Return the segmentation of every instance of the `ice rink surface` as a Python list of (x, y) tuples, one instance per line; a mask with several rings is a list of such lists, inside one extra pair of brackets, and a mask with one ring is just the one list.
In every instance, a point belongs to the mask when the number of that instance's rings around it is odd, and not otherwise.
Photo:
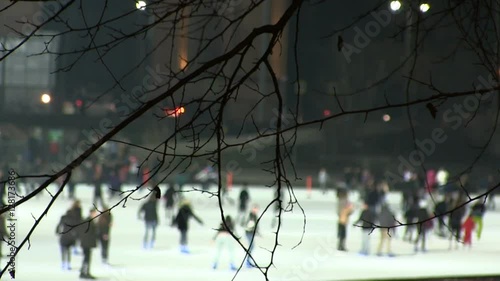
[[(357, 254), (360, 247), (361, 229), (352, 226), (348, 228), (347, 253), (336, 252), (336, 199), (333, 191), (324, 196), (318, 191), (314, 191), (309, 199), (305, 190), (296, 188), (295, 192), (306, 213), (307, 222), (302, 243), (297, 248), (292, 248), (301, 240), (304, 218), (298, 207), (283, 216), (283, 223), (279, 238), (279, 246), (274, 258), (274, 266), (269, 273), (270, 281), (289, 280), (347, 280), (367, 278), (379, 278), (500, 273), (500, 211), (486, 213), (484, 220), (484, 232), (480, 241), (473, 240), (473, 249), (448, 250), (449, 242), (432, 234), (428, 241), (428, 253), (413, 253), (413, 246), (399, 238), (402, 228), (398, 229), (398, 234), (391, 241), (396, 258), (374, 256), (380, 234), (378, 229), (371, 236), (372, 255), (365, 257)], [(150, 281), (207, 280), (219, 281), (232, 280), (236, 273), (230, 271), (227, 255), (223, 255), (218, 270), (212, 270), (215, 244), (210, 243), (220, 220), (217, 200), (206, 195), (190, 192), (185, 195), (192, 201), (194, 212), (205, 221), (203, 226), (191, 220), (189, 236), (190, 255), (181, 254), (178, 247), (179, 233), (166, 222), (163, 201), (159, 205), (161, 220), (157, 232), (157, 241), (154, 249), (145, 251), (142, 247), (144, 223), (136, 217), (140, 202), (129, 200), (124, 209), (121, 205), (113, 210), (114, 224), (111, 233), (110, 260), (111, 266), (101, 265), (100, 248), (93, 249), (91, 273), (102, 280), (125, 281), (146, 280)], [(30, 250), (26, 246), (16, 260), (16, 280), (29, 281), (51, 280), (78, 280), (82, 256), (72, 256), (72, 271), (61, 271), (59, 247), (55, 229), (60, 218), (72, 202), (65, 197), (59, 199), (32, 236)], [(32, 215), (38, 217), (49, 200), (49, 194), (45, 194), (16, 209), (15, 214), (18, 220), (16, 226), (16, 239), (19, 244), (34, 222)], [(259, 224), (262, 236), (257, 239), (254, 255), (260, 266), (269, 265), (270, 251), (275, 238), (271, 224), (273, 213), (268, 213)], [(270, 202), (274, 194), (274, 189), (250, 187), (251, 202), (260, 204), (261, 209)], [(91, 206), (92, 189), (81, 184), (77, 189), (77, 196), (81, 199), (85, 216)], [(234, 280), (265, 280), (260, 270), (243, 268)], [(395, 207), (399, 207), (400, 195), (391, 193), (387, 199)], [(224, 212), (236, 216), (236, 206), (226, 204)], [(238, 248), (236, 259), (240, 265), (245, 252)], [(236, 187), (229, 193), (232, 198), (237, 199), (240, 190)], [(359, 206), (351, 218), (352, 222), (359, 217)], [(8, 248), (4, 245), (3, 253), (8, 255)], [(1, 280), (11, 280), (6, 273)], [(237, 233), (244, 236), (243, 230), (239, 227)], [(352, 200), (356, 200), (357, 195), (353, 193)], [(113, 201), (107, 201), (111, 206)]]

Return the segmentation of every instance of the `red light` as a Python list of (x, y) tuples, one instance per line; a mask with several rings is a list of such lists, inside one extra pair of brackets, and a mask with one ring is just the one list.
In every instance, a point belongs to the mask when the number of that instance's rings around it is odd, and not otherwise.
[(327, 117), (331, 115), (331, 111), (329, 109), (325, 109), (323, 112), (324, 117)]
[(75, 101), (75, 105), (78, 107), (82, 107), (83, 105), (83, 101), (80, 99), (78, 99)]
[(185, 113), (185, 108), (183, 107), (178, 107), (174, 109), (166, 109), (164, 110), (167, 117), (178, 117), (182, 114)]

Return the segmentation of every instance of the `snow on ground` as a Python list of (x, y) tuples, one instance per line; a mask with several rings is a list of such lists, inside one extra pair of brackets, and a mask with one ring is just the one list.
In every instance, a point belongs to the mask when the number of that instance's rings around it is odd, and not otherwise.
[[(305, 210), (307, 217), (306, 231), (301, 246), (293, 248), (302, 238), (303, 216), (298, 208), (284, 215), (282, 228), (279, 238), (280, 245), (274, 259), (275, 266), (269, 271), (271, 281), (306, 280), (344, 280), (366, 278), (379, 278), (402, 277), (500, 273), (500, 244), (498, 238), (500, 234), (500, 212), (486, 213), (482, 240), (473, 242), (472, 251), (461, 249), (448, 251), (448, 242), (434, 235), (428, 240), (428, 253), (413, 254), (413, 246), (396, 237), (392, 241), (393, 250), (398, 256), (393, 258), (372, 256), (364, 257), (356, 254), (360, 247), (361, 229), (351, 226), (348, 230), (347, 253), (336, 252), (336, 200), (333, 192), (323, 196), (319, 191), (313, 192), (312, 198), (308, 199), (305, 190), (298, 188), (295, 192)], [(114, 222), (111, 234), (110, 259), (111, 267), (102, 266), (98, 247), (93, 251), (91, 273), (103, 280), (123, 281), (142, 280), (174, 280), (231, 280), (235, 274), (229, 270), (227, 255), (223, 255), (218, 270), (212, 270), (214, 247), (211, 240), (220, 221), (216, 199), (197, 193), (186, 193), (193, 203), (194, 210), (206, 223), (202, 226), (191, 220), (189, 239), (192, 255), (181, 255), (178, 247), (179, 233), (163, 219), (158, 227), (156, 244), (153, 250), (142, 249), (143, 223), (136, 217), (140, 202), (129, 200), (125, 208), (120, 206), (113, 210)], [(30, 249), (24, 248), (16, 261), (16, 279), (24, 281), (58, 280), (77, 280), (82, 256), (72, 256), (72, 271), (61, 271), (60, 266), (60, 254), (55, 229), (60, 217), (71, 204), (67, 198), (60, 198), (32, 236)], [(16, 209), (16, 238), (18, 244), (33, 224), (32, 214), (37, 218), (49, 200), (49, 194), (44, 195)], [(268, 264), (270, 256), (268, 251), (274, 241), (271, 225), (272, 213), (264, 217), (260, 225), (262, 236), (256, 242), (255, 256), (260, 265)], [(263, 208), (272, 198), (274, 191), (263, 187), (250, 189), (251, 199)], [(77, 195), (82, 201), (85, 215), (91, 206), (91, 188), (80, 184), (77, 188)], [(264, 280), (258, 269), (244, 269), (238, 275), (235, 280)], [(371, 238), (372, 252), (376, 251), (379, 235), (377, 230)], [(400, 201), (399, 194), (390, 194), (388, 201), (396, 207)], [(236, 216), (236, 206), (226, 206), (225, 211)], [(239, 191), (237, 187), (229, 194), (233, 198), (237, 198)], [(243, 250), (239, 250), (236, 258), (240, 262), (244, 255)], [(163, 201), (159, 213), (164, 218)], [(5, 245), (2, 253), (9, 253)], [(244, 235), (242, 229), (237, 229), (238, 233)], [(352, 219), (360, 215), (356, 211)], [(2, 279), (10, 279), (7, 274)]]

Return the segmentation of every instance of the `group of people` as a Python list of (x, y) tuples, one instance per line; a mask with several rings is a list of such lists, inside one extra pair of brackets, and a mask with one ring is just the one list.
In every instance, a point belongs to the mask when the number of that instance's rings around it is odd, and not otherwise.
[[(79, 200), (74, 200), (73, 204), (61, 218), (56, 227), (56, 233), (59, 237), (62, 265), (62, 270), (71, 270), (71, 254), (79, 254), (76, 247), (80, 246), (83, 253), (83, 260), (80, 272), (80, 279), (95, 279), (90, 270), (92, 249), (100, 245), (102, 262), (108, 265), (108, 259), (110, 232), (112, 225), (112, 219), (111, 212), (106, 205), (102, 205), (102, 212), (92, 207), (86, 219), (82, 215), (81, 204)], [(231, 271), (237, 269), (234, 260), (234, 250), (237, 243), (232, 239), (237, 236), (236, 228), (238, 224), (243, 228), (247, 242), (247, 248), (246, 267), (255, 267), (251, 254), (255, 244), (254, 237), (259, 234), (257, 226), (259, 208), (256, 204), (249, 210), (249, 204), (250, 198), (248, 189), (246, 185), (240, 192), (238, 209), (236, 219), (229, 215), (222, 221), (217, 229), (213, 238), (215, 245), (215, 253), (212, 266), (216, 270), (219, 265), (219, 260), (224, 250), (228, 251)], [(178, 229), (180, 238), (180, 253), (187, 254), (191, 253), (188, 244), (189, 220), (194, 219), (203, 226), (203, 220), (195, 214), (189, 200), (185, 199), (174, 186), (170, 185), (164, 195), (166, 210), (166, 217), (169, 221), (169, 225)], [(160, 200), (153, 191), (138, 210), (138, 218), (145, 222), (145, 231), (143, 239), (143, 249), (154, 249), (156, 238), (156, 231), (159, 224), (158, 204)]]
[[(433, 229), (437, 235), (450, 241), (449, 247), (451, 251), (454, 242), (456, 249), (461, 242), (467, 247), (471, 247), (475, 230), (477, 239), (480, 239), (483, 228), (483, 218), (487, 206), (481, 201), (471, 204), (466, 204), (466, 196), (460, 193), (453, 193), (449, 195), (441, 195), (433, 197), (438, 199), (434, 207), (427, 203), (433, 200), (431, 198), (414, 196), (409, 200), (407, 208), (403, 209), (404, 223), (405, 229), (402, 238), (413, 245), (415, 252), (427, 252), (426, 242)], [(366, 193), (362, 198), (362, 210), (358, 219), (354, 222), (362, 231), (360, 255), (370, 255), (370, 241), (375, 229), (379, 229), (380, 233), (376, 255), (383, 255), (394, 256), (391, 246), (391, 239), (396, 236), (396, 231), (400, 225), (395, 212), (390, 207), (387, 203), (383, 192), (379, 192), (375, 189)], [(337, 193), (338, 201), (338, 234), (338, 241), (337, 250), (342, 251), (347, 251), (346, 246), (347, 230), (350, 216), (354, 211), (354, 204), (348, 200), (348, 193), (346, 189), (338, 189)]]
[(83, 255), (83, 260), (80, 272), (80, 278), (85, 279), (96, 279), (90, 274), (91, 256), (91, 251), (99, 244), (101, 248), (101, 255), (103, 264), (108, 264), (108, 258), (110, 231), (112, 224), (112, 215), (107, 206), (103, 206), (103, 212), (98, 212), (96, 208), (91, 208), (87, 217), (85, 219), (82, 214), (82, 208), (79, 200), (75, 200), (73, 204), (61, 218), (56, 227), (56, 233), (59, 237), (59, 242), (61, 253), (63, 270), (71, 270), (71, 259), (72, 247), (74, 253), (78, 254), (77, 245), (81, 247)]

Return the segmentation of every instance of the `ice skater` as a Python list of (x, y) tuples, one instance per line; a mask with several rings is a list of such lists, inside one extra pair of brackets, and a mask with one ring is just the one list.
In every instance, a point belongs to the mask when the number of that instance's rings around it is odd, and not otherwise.
[(245, 217), (247, 213), (248, 205), (250, 198), (247, 184), (245, 183), (242, 188), (239, 195), (238, 213), (236, 219), (236, 223), (240, 223), (243, 227), (245, 222)]
[(429, 220), (431, 217), (427, 209), (427, 203), (423, 200), (422, 199), (419, 203), (419, 208), (416, 214), (417, 214), (417, 221), (422, 223), (417, 224), (417, 237), (415, 241), (414, 250), (416, 252), (418, 252), (418, 247), (419, 241), (421, 244), (421, 249), (422, 253), (427, 251), (426, 246), (426, 240), (428, 231), (432, 228), (433, 224), (432, 220)]
[(386, 254), (390, 257), (394, 257), (391, 248), (391, 238), (392, 240), (391, 234), (394, 235), (394, 228), (396, 224), (394, 213), (390, 209), (387, 203), (382, 203), (381, 210), (379, 216), (379, 223), (381, 227), (380, 230), (380, 239), (377, 252), (377, 256), (382, 256), (382, 252), (384, 244), (387, 246), (386, 250), (387, 250)]
[[(465, 215), (465, 209), (464, 207), (460, 207), (460, 208), (450, 213), (449, 218), (449, 223), (451, 232), (449, 249), (451, 250), (452, 248), (453, 241), (455, 241), (455, 249), (458, 249), (461, 236), (461, 227), (463, 218)], [(455, 200), (455, 204), (452, 205), (452, 209), (458, 206), (460, 206), (465, 202), (463, 198), (460, 197)]]
[(472, 246), (472, 234), (475, 227), (474, 217), (471, 215), (470, 214), (461, 226), (462, 230), (464, 234), (464, 246), (469, 247), (469, 250)]
[(231, 271), (236, 271), (237, 269), (234, 263), (234, 243), (233, 238), (230, 233), (230, 232), (234, 230), (234, 224), (232, 218), (229, 216), (225, 216), (225, 225), (222, 221), (213, 239), (216, 244), (215, 256), (212, 268), (217, 269), (221, 254), (224, 249), (228, 250), (230, 266)]
[(375, 221), (376, 217), (376, 216), (372, 207), (371, 209), (368, 204), (364, 203), (363, 206), (363, 210), (359, 218), (356, 223), (356, 224), (360, 224), (362, 233), (362, 241), (360, 254), (365, 256), (370, 254), (370, 234), (373, 228), (373, 225)]
[(83, 256), (83, 260), (80, 274), (80, 278), (85, 279), (97, 279), (90, 274), (91, 259), (92, 253), (92, 249), (97, 246), (97, 242), (98, 236), (96, 222), (94, 218), (97, 216), (97, 212), (94, 208), (90, 211), (88, 219), (87, 217), (86, 221), (88, 222), (79, 226), (79, 237), (84, 257)]
[(248, 247), (246, 259), (246, 265), (249, 269), (250, 268), (256, 265), (255, 264), (250, 256), (252, 254), (255, 244), (255, 237), (261, 235), (258, 231), (258, 225), (257, 227), (258, 218), (259, 206), (255, 204), (252, 208), (245, 225), (245, 233), (248, 243)]
[(474, 222), (477, 227), (476, 229), (477, 231), (477, 239), (479, 240), (481, 237), (482, 232), (483, 228), (483, 217), (486, 210), (486, 208), (485, 204), (479, 202), (472, 206), (471, 214), (473, 218)]
[(182, 200), (181, 204), (174, 222), (178, 229), (180, 233), (180, 251), (185, 254), (189, 254), (190, 252), (188, 246), (188, 238), (189, 220), (192, 216), (195, 220), (203, 226), (203, 221), (193, 213), (189, 200)]
[[(73, 225), (77, 225), (83, 222), (83, 220), (81, 204), (80, 200), (76, 199), (77, 200), (74, 200), (72, 205), (69, 211), (70, 216), (73, 223)], [(78, 239), (72, 247), (73, 249), (73, 254), (78, 255), (81, 253), (78, 250), (78, 245), (79, 241)]]
[(404, 235), (403, 236), (403, 241), (409, 241), (410, 243), (413, 242), (413, 233), (415, 229), (415, 225), (413, 224), (415, 221), (417, 217), (417, 212), (419, 208), (418, 203), (418, 199), (417, 197), (413, 197), (410, 201), (409, 207), (405, 212), (405, 216), (404, 214), (406, 226)]
[(174, 208), (177, 197), (177, 190), (174, 184), (170, 183), (168, 188), (164, 195), (166, 212), (166, 219), (170, 221), (170, 223), (173, 223), (174, 215)]
[(93, 185), (94, 183), (94, 190), (93, 203), (96, 207), (98, 203), (98, 201), (101, 205), (104, 205), (102, 194), (102, 187), (104, 175), (104, 168), (102, 164), (98, 162), (95, 167), (94, 174), (94, 179)]
[(99, 241), (101, 248), (101, 258), (103, 264), (108, 265), (109, 248), (110, 238), (110, 230), (112, 226), (112, 215), (108, 207), (109, 206), (103, 206), (104, 213), (103, 211), (98, 218), (98, 229)]
[(59, 235), (59, 243), (61, 252), (62, 264), (62, 270), (71, 270), (71, 252), (70, 248), (74, 246), (78, 238), (78, 234), (74, 227), (76, 227), (74, 219), (70, 210), (68, 210), (61, 218), (56, 228), (56, 234)]
[[(139, 214), (138, 215), (139, 219), (144, 219), (145, 223), (145, 232), (143, 240), (143, 249), (153, 248), (154, 246), (156, 235), (156, 228), (158, 224), (157, 201), (155, 194), (151, 193), (146, 203), (143, 204), (139, 210)], [(151, 233), (151, 235), (148, 234)]]
[(327, 190), (327, 185), (328, 177), (329, 177), (327, 172), (325, 168), (321, 168), (318, 174), (318, 181), (323, 194), (326, 194)]
[(347, 251), (346, 246), (347, 230), (347, 226), (349, 218), (353, 211), (353, 205), (348, 199), (348, 189), (340, 189), (337, 191), (338, 203), (338, 207), (337, 211), (338, 215), (338, 226), (337, 231), (338, 245), (337, 250), (342, 251)]

